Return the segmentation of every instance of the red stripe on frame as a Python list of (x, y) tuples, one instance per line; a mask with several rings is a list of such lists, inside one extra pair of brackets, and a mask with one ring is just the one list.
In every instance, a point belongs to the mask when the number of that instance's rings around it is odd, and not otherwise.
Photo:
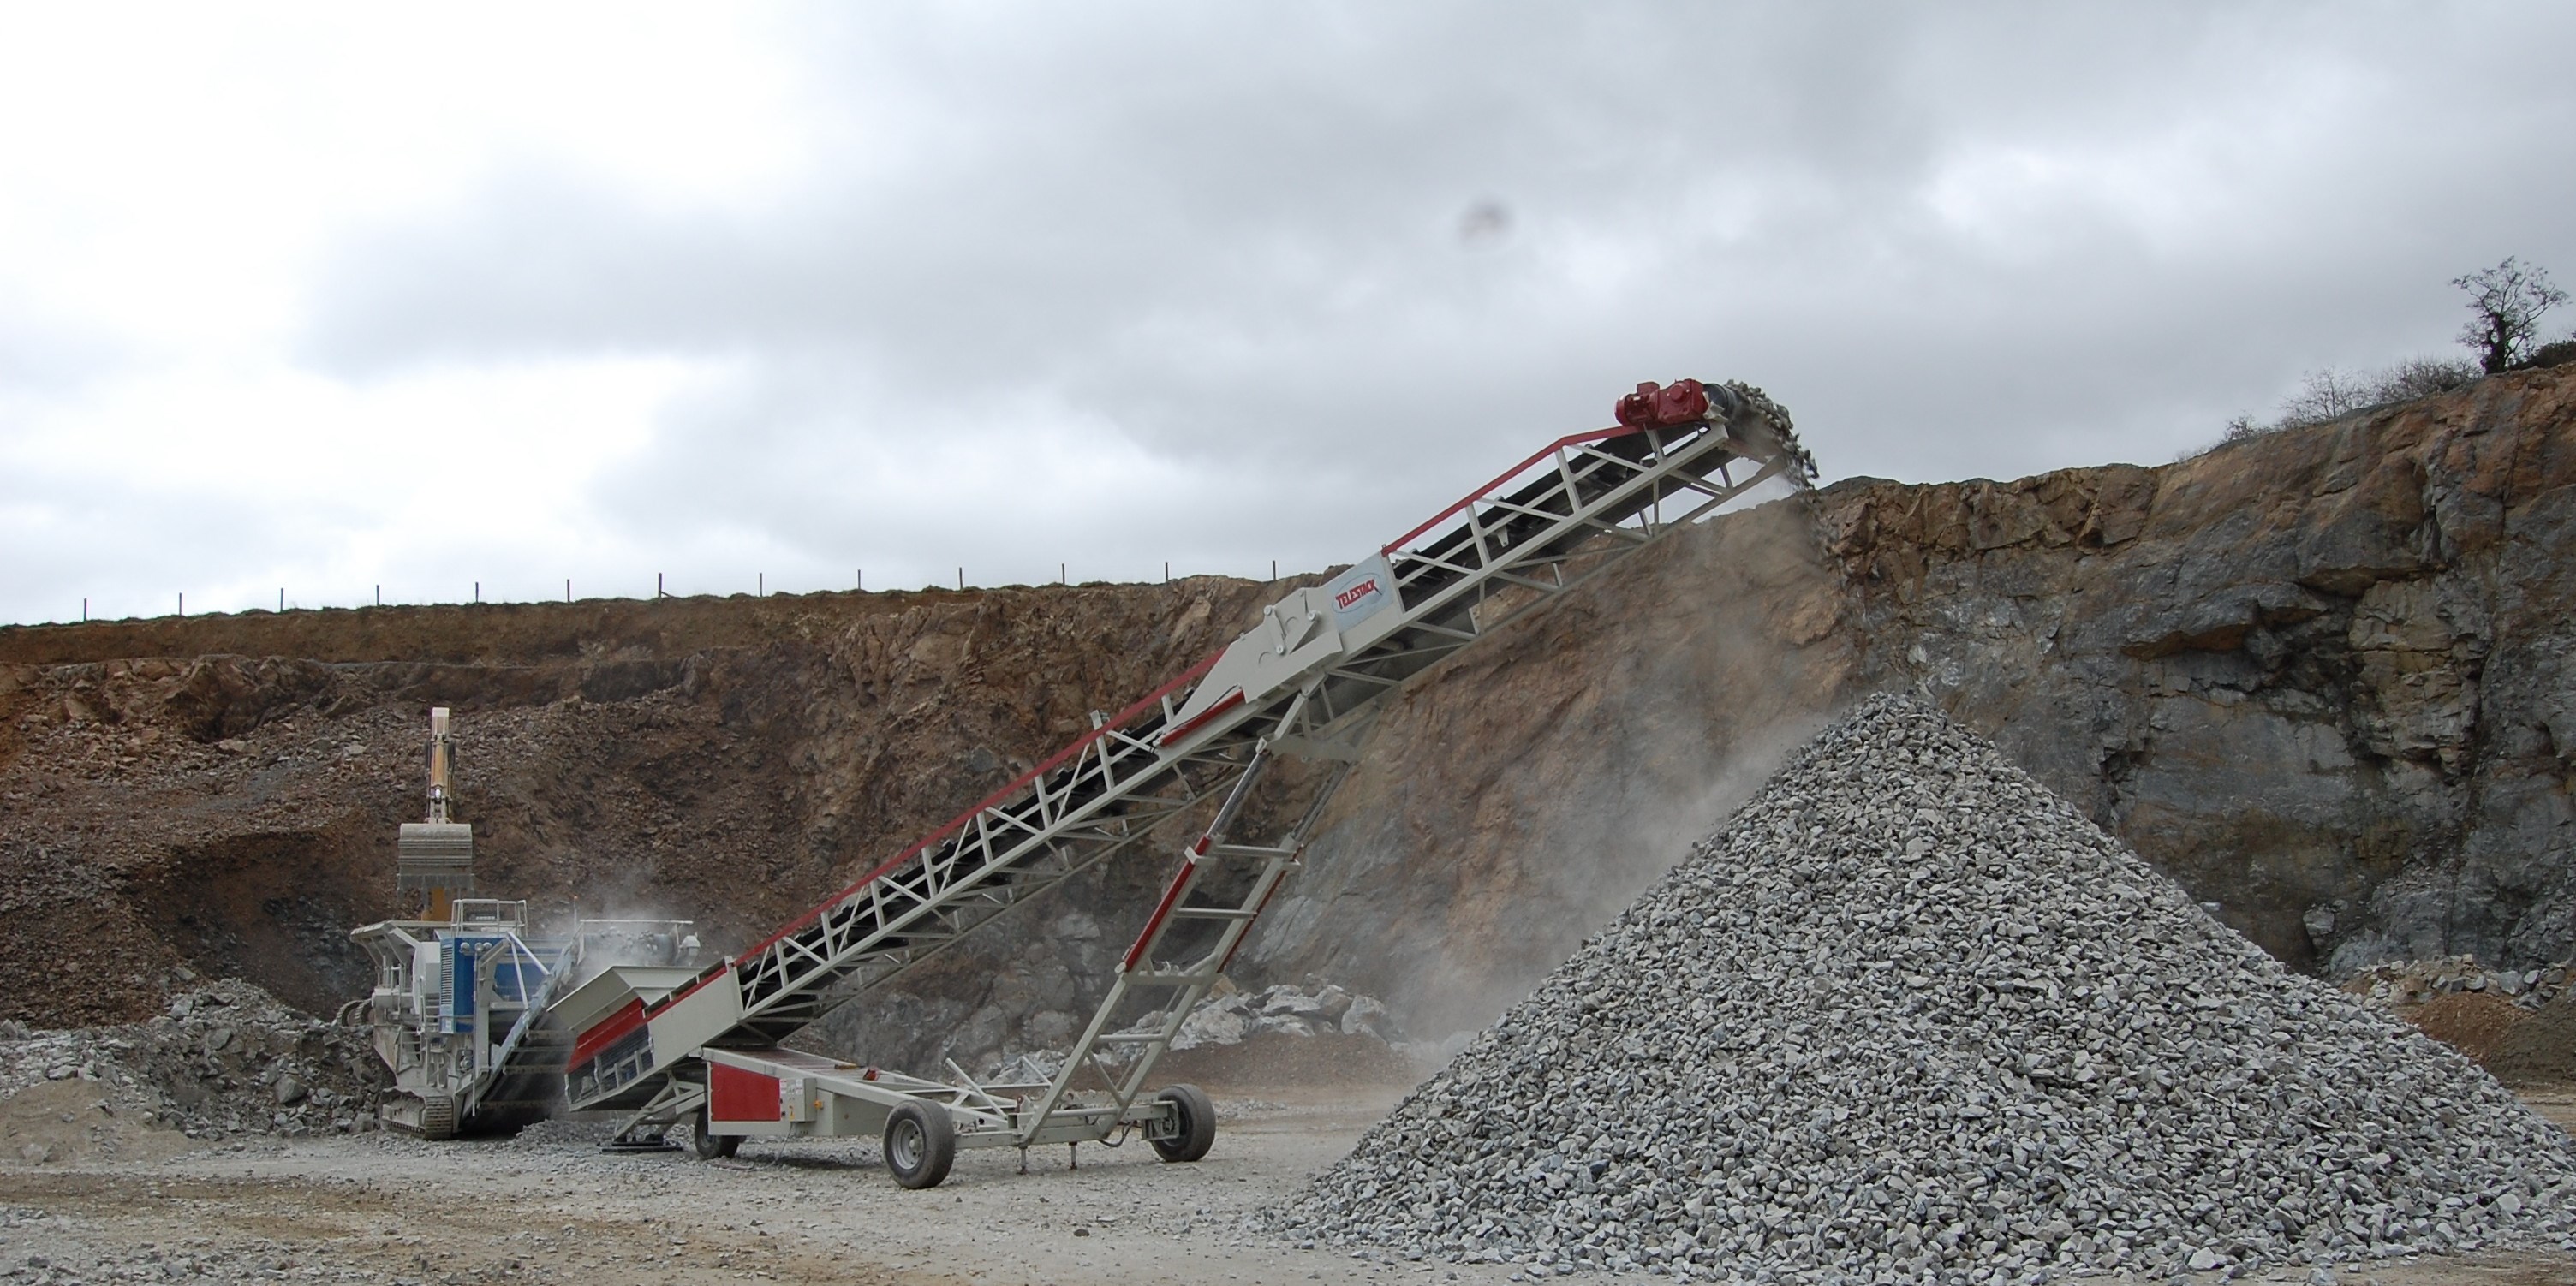
[(1121, 971), (1132, 972), (1136, 967), (1139, 959), (1159, 927), (1170, 913), (1187, 884), (1196, 864), (1196, 858), (1186, 858), (1168, 886), (1155, 911), (1125, 956)]
[[(862, 891), (868, 885), (890, 873), (932, 845), (956, 833), (980, 813), (1009, 798), (1046, 773), (1066, 763), (1106, 735), (1121, 728), (1159, 704), (1162, 699), (1205, 676), (1223, 654), (1221, 650), (1206, 657), (1187, 670), (1121, 711), (1116, 717), (1063, 748), (955, 818), (753, 946), (724, 962), (729, 966), (755, 957), (772, 945), (818, 920), (824, 913)], [(653, 1008), (657, 1012), (699, 990), (720, 970), (714, 970)]]
[(578, 1066), (586, 1062), (608, 1046), (641, 1027), (646, 1022), (645, 1003), (640, 998), (632, 1000), (607, 1018), (585, 1030), (577, 1039), (569, 1061), (569, 1066)]
[(1543, 459), (1567, 447), (1642, 432), (1644, 428), (1619, 426), (1565, 437), (1540, 450), (1434, 516), (1381, 548), (1381, 553), (1390, 554), (1500, 488)]
[(1244, 703), (1245, 697), (1242, 689), (1238, 687), (1186, 723), (1163, 734), (1156, 742), (1157, 746), (1167, 746), (1186, 736), (1222, 713)]

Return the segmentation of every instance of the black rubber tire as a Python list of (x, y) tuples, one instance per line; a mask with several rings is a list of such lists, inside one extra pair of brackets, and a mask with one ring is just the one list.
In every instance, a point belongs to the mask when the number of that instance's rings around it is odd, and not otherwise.
[(937, 1186), (948, 1176), (955, 1157), (956, 1139), (954, 1122), (943, 1107), (909, 1101), (896, 1107), (888, 1116), (883, 1138), (883, 1152), (886, 1166), (899, 1185), (909, 1189), (925, 1189)]
[(1212, 1147), (1216, 1129), (1216, 1113), (1210, 1097), (1197, 1086), (1185, 1083), (1168, 1086), (1157, 1093), (1156, 1100), (1173, 1103), (1180, 1127), (1173, 1137), (1149, 1140), (1155, 1152), (1166, 1162), (1194, 1162), (1203, 1158)]
[(733, 1156), (738, 1150), (743, 1136), (727, 1134), (716, 1134), (711, 1131), (708, 1113), (702, 1109), (692, 1115), (688, 1121), (687, 1142), (688, 1150), (699, 1160), (711, 1160)]

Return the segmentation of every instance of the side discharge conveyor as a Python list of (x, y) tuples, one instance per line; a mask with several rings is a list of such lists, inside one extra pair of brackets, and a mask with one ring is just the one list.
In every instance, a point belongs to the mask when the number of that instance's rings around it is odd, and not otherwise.
[[(606, 968), (546, 1001), (548, 1018), (571, 1036), (564, 1089), (573, 1110), (619, 1117), (629, 1140), (680, 1130), (702, 1156), (724, 1155), (744, 1137), (875, 1134), (884, 1139), (889, 1167), (907, 1187), (938, 1184), (957, 1148), (1094, 1142), (1137, 1131), (1167, 1160), (1197, 1159), (1213, 1135), (1207, 1096), (1187, 1085), (1146, 1093), (1153, 1066), (1291, 872), (1385, 697), (1412, 676), (1606, 570), (1648, 543), (1775, 478), (1802, 485), (1812, 469), (1783, 412), (1754, 388), (1686, 380), (1620, 398), (1617, 427), (1561, 438), (1333, 578), (1272, 603), (1250, 630), (758, 944), (699, 970)], [(781, 1041), (835, 1007), (894, 979), (975, 928), (1140, 843), (1161, 824), (1195, 808), (1210, 819), (1191, 842), (1088, 1027), (1048, 1080), (980, 1085), (952, 1062), (945, 1082), (901, 1076), (779, 1047)], [(1284, 778), (1304, 799), (1286, 833), (1254, 842), (1232, 833), (1255, 791)], [(1119, 1013), (1150, 1005), (1142, 1028), (1116, 1026)], [(1282, 758), (1310, 765), (1298, 774), (1271, 771)]]

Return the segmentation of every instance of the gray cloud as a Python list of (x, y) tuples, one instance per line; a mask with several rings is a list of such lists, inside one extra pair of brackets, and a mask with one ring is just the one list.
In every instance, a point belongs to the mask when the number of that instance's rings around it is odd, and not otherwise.
[(0, 296), (0, 425), (12, 416), (12, 404), (24, 405), (72, 394), (129, 366), (129, 356), (115, 338), (72, 319), (45, 313)]
[[(1610, 398), (1639, 378), (1749, 377), (1792, 406), (1831, 474), (1993, 477), (2116, 458), (2158, 460), (2213, 439), (2228, 413), (2266, 410), (2309, 366), (2370, 364), (2446, 347), (2456, 318), (2447, 278), (2513, 252), (2576, 274), (2570, 91), (2552, 61), (2576, 36), (2576, 16), (2553, 8), (2031, 7), (1380, 9), (830, 13), (798, 34), (818, 154), (804, 183), (760, 208), (660, 207), (530, 158), (498, 170), (467, 210), (373, 228), (340, 246), (314, 288), (309, 359), (358, 380), (426, 364), (655, 353), (733, 362), (733, 377), (666, 414), (654, 449), (605, 489), (606, 512), (639, 529), (731, 534), (816, 560), (1050, 569), (1058, 554), (1135, 575), (1161, 556), (1232, 569), (1343, 558), (1546, 438), (1604, 421)], [(1066, 499), (1063, 488), (1115, 485), (1057, 468), (1090, 442), (1161, 489)], [(1500, 244), (1461, 245), (1461, 218), (1488, 201), (1511, 212)], [(906, 469), (905, 458), (960, 461), (968, 478)]]

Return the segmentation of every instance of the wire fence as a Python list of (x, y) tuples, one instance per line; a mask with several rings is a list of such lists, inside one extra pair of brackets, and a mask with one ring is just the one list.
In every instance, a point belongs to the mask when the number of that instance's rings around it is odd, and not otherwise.
[[(524, 605), (555, 602), (554, 597), (486, 598), (483, 581), (470, 581), (468, 596), (458, 600), (430, 599), (387, 602), (382, 583), (373, 584), (366, 600), (306, 603), (291, 598), (287, 587), (278, 587), (273, 612), (407, 608), (445, 606)], [(564, 578), (560, 603), (573, 604), (582, 601), (646, 601), (726, 595), (721, 591), (672, 592), (667, 573), (655, 572), (650, 595), (615, 593), (577, 598), (574, 578)], [(187, 592), (175, 591), (170, 615), (93, 616), (93, 598), (82, 597), (77, 619), (21, 622), (30, 625), (86, 624), (95, 621), (188, 618)], [(965, 566), (955, 566), (953, 589), (959, 591), (1038, 587), (1025, 581), (996, 585), (971, 585)], [(850, 590), (779, 591), (783, 594), (868, 592), (865, 568), (854, 568)], [(243, 615), (273, 610), (263, 605), (244, 608), (201, 610), (199, 616)], [(756, 572), (750, 591), (754, 598), (772, 597), (765, 572)], [(935, 592), (952, 588), (934, 580), (914, 590), (881, 588), (876, 593)], [(1071, 587), (1069, 563), (1060, 562), (1055, 587)], [(1175, 580), (1171, 561), (1162, 562), (1160, 584), (1169, 585)], [(1279, 561), (1269, 562), (1268, 582), (1280, 580)]]

